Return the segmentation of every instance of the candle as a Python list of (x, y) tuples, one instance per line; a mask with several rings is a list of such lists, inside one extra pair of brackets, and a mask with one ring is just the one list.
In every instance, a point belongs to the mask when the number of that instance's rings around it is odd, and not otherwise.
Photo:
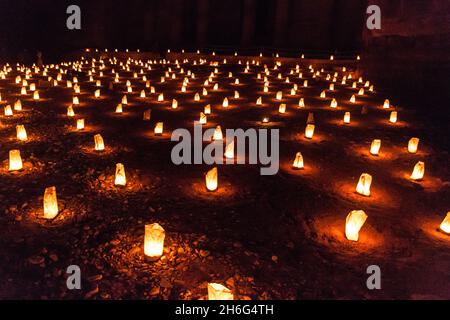
[(377, 156), (379, 153), (379, 152), (381, 145), (381, 140), (378, 139), (374, 139), (371, 145), (370, 152), (373, 155)]
[(360, 210), (354, 210), (349, 213), (346, 219), (345, 232), (346, 238), (351, 241), (358, 241), (359, 237), (359, 233), (367, 218), (368, 217), (364, 211)]
[(57, 216), (58, 212), (58, 204), (57, 200), (56, 187), (52, 186), (45, 189), (43, 201), (44, 213), (43, 215), (45, 219), (53, 219)]
[(17, 171), (22, 169), (23, 167), (22, 159), (21, 157), (20, 150), (10, 150), (9, 153), (9, 171)]
[(214, 168), (207, 172), (205, 179), (206, 181), (206, 187), (208, 191), (213, 191), (217, 190), (218, 186), (218, 172), (217, 167), (214, 167)]
[(360, 177), (359, 181), (357, 185), (356, 191), (357, 193), (367, 197), (370, 196), (370, 189), (372, 181), (372, 176), (366, 173), (363, 173)]
[(144, 254), (147, 260), (151, 261), (155, 261), (159, 259), (163, 254), (165, 234), (165, 231), (159, 224), (155, 223), (153, 224), (149, 224), (145, 225), (144, 246)]

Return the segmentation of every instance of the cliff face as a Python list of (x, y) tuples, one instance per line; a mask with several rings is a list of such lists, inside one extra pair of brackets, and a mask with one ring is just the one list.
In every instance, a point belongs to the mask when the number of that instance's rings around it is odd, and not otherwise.
[(450, 78), (450, 2), (445, 0), (398, 0), (394, 1), (386, 0), (370, 0), (367, 5), (374, 4), (380, 6), (382, 15), (382, 30), (369, 30), (365, 27), (363, 32), (364, 60), (361, 68), (374, 80), (397, 95), (412, 105), (420, 105), (420, 110), (427, 112), (431, 110), (422, 106), (432, 107), (433, 112), (444, 116), (448, 115), (448, 106)]

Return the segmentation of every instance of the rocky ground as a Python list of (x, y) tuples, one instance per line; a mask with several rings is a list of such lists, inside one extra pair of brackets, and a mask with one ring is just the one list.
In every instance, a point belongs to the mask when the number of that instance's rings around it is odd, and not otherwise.
[[(20, 72), (14, 68), (0, 83), (1, 107), (21, 98), (24, 111), (16, 111), (12, 117), (0, 116), (0, 158), (3, 162), (0, 172), (0, 299), (207, 299), (207, 282), (219, 282), (230, 288), (237, 299), (450, 299), (450, 237), (437, 229), (450, 207), (449, 154), (436, 140), (445, 133), (441, 127), (426, 126), (407, 106), (398, 106), (394, 97), (384, 96), (380, 87), (358, 99), (355, 105), (348, 100), (358, 90), (350, 88), (353, 80), (341, 86), (342, 69), (323, 61), (324, 71), (314, 80), (304, 60), (284, 64), (276, 71), (270, 62), (270, 93), (262, 93), (263, 82), (255, 77), (264, 67), (251, 64), (251, 58), (242, 57), (242, 66), (236, 63), (220, 64), (213, 82), (219, 82), (219, 90), (213, 92), (211, 83), (207, 88), (209, 95), (196, 102), (193, 98), (215, 67), (208, 64), (192, 65), (193, 58), (180, 66), (195, 73), (197, 79), (191, 79), (185, 94), (180, 89), (184, 76), (174, 64), (151, 64), (152, 70), (131, 63), (129, 72), (113, 66), (120, 74), (120, 81), (110, 90), (111, 66), (106, 58), (103, 78), (99, 76), (98, 58), (94, 78), (102, 81), (101, 98), (94, 98), (95, 82), (89, 82), (86, 65), (80, 73), (70, 70), (56, 88), (41, 73), (28, 80), (37, 84), (41, 100), (34, 101), (31, 94), (20, 96), (20, 86), (13, 81)], [(172, 165), (170, 132), (177, 128), (191, 129), (206, 104), (211, 104), (213, 113), (208, 119), (208, 127), (237, 128), (265, 127), (259, 122), (264, 115), (272, 118), (268, 127), (280, 129), (280, 172), (274, 176), (259, 176), (260, 165), (219, 166), (219, 191), (213, 194), (204, 190), (204, 176), (210, 165)], [(150, 263), (143, 258), (144, 224), (158, 222), (166, 231), (164, 255), (158, 262)], [(359, 242), (349, 242), (344, 235), (345, 219), (350, 210), (363, 209), (369, 217), (360, 234)], [(75, 119), (65, 115), (74, 94), (64, 83), (77, 75), (81, 87), (80, 106), (74, 106), (76, 118), (85, 118), (86, 128), (82, 131), (75, 130)], [(42, 219), (43, 192), (47, 186), (56, 186), (60, 213), (52, 222)], [(382, 270), (382, 290), (369, 291), (366, 286), (366, 267), (376, 264)], [(360, 197), (353, 191), (362, 172), (371, 173), (374, 179), (371, 198)], [(73, 264), (80, 266), (82, 273), (82, 290), (68, 290), (66, 286), (66, 268)], [(8, 151), (20, 148), (25, 168), (19, 172), (8, 172)], [(122, 188), (113, 186), (115, 166), (119, 161), (125, 165), (128, 184)], [(408, 177), (418, 160), (426, 162), (425, 180), (413, 183)], [(316, 133), (312, 141), (303, 137), (308, 112), (315, 112)], [(136, 80), (131, 72), (143, 70), (158, 94), (164, 92), (165, 102), (157, 102), (157, 94), (150, 94), (140, 74)], [(133, 87), (122, 115), (113, 111), (125, 93), (125, 80), (130, 80)], [(400, 115), (396, 125), (388, 123), (390, 110), (382, 110), (382, 103), (389, 98)], [(339, 71), (335, 92), (327, 91), (327, 99), (321, 99), (318, 95), (330, 85), (325, 76)], [(306, 168), (302, 171), (292, 171), (291, 164), (299, 150), (304, 155)], [(408, 140), (415, 135), (421, 139), (418, 155), (409, 154), (406, 149)], [(104, 152), (94, 152), (93, 135), (101, 132), (107, 146)], [(29, 138), (25, 143), (17, 141), (14, 130), (17, 124), (25, 125)], [(369, 154), (370, 142), (376, 138), (382, 140), (381, 154), (376, 158)], [(299, 62), (305, 79), (309, 80), (309, 88), (303, 88), (303, 80), (288, 72)], [(279, 115), (275, 92), (283, 90), (287, 112)], [(165, 135), (158, 137), (153, 134), (154, 124), (163, 120)], [(160, 78), (170, 66), (177, 77), (161, 83)], [(352, 111), (352, 123), (344, 126), (342, 119), (345, 111)], [(142, 121), (142, 113), (152, 108), (151, 122)], [(300, 86), (296, 96), (288, 96), (294, 82)], [(328, 107), (333, 96), (340, 102), (337, 110)], [(178, 99), (179, 108), (171, 109), (171, 98)], [(306, 108), (297, 108), (300, 97), (305, 98)], [(264, 106), (254, 105), (258, 95), (263, 97)], [(231, 106), (226, 109), (220, 105), (227, 96)], [(250, 63), (250, 73), (243, 73), (247, 59)], [(56, 78), (57, 70), (49, 68), (48, 75)], [(138, 98), (142, 89), (146, 90), (147, 98)], [(240, 99), (233, 99), (234, 90), (240, 91)], [(210, 56), (206, 59), (222, 62), (221, 58)], [(363, 106), (367, 107), (367, 114), (360, 113)], [(276, 79), (280, 71), (284, 78)], [(237, 76), (239, 85), (232, 83)]]

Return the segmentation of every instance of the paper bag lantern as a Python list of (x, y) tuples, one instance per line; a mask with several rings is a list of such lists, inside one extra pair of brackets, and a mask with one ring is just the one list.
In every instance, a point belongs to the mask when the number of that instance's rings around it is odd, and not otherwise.
[(209, 104), (205, 106), (204, 109), (204, 114), (207, 115), (211, 114), (211, 105)]
[(398, 115), (397, 111), (392, 111), (390, 115), (390, 117), (389, 121), (392, 123), (396, 123), (398, 119)]
[(413, 180), (422, 180), (424, 176), (425, 170), (425, 163), (421, 161), (419, 161), (415, 166), (412, 173), (410, 177)]
[(352, 95), (351, 99), (350, 97), (350, 102), (354, 104), (355, 102), (356, 104), (356, 99), (355, 95)]
[(33, 95), (33, 99), (35, 100), (39, 100), (40, 99), (39, 92), (40, 91), (34, 91)]
[(149, 110), (145, 110), (143, 114), (143, 120), (146, 121), (150, 121), (151, 115), (151, 109), (147, 109)]
[(26, 129), (25, 129), (24, 125), (17, 125), (16, 128), (17, 139), (20, 141), (26, 141), (28, 140), (27, 135)]
[(448, 212), (446, 217), (440, 225), (440, 230), (448, 234), (450, 234), (450, 212)]
[(67, 111), (67, 116), (72, 117), (76, 116), (75, 115), (74, 111), (72, 106), (68, 106)]
[(52, 186), (45, 189), (43, 201), (44, 212), (43, 217), (46, 219), (54, 219), (58, 214), (58, 204), (57, 200), (56, 187)]
[(163, 254), (165, 234), (165, 231), (158, 223), (151, 224), (145, 225), (144, 246), (144, 254), (146, 258), (151, 261), (155, 261), (159, 259)]
[(72, 99), (72, 104), (75, 105), (79, 105), (79, 98), (76, 96), (75, 95)]
[(163, 122), (160, 122), (156, 123), (154, 130), (154, 134), (157, 135), (162, 135), (163, 131)]
[(208, 300), (233, 300), (234, 298), (232, 291), (220, 284), (214, 283), (208, 283)]
[(281, 91), (278, 91), (276, 94), (276, 100), (282, 100), (282, 97), (283, 95)]
[(21, 170), (23, 167), (22, 159), (21, 157), (20, 150), (10, 150), (9, 153), (9, 171), (14, 171)]
[(301, 98), (299, 101), (299, 105), (298, 103), (299, 108), (305, 108), (305, 105), (304, 98)]
[(330, 104), (330, 107), (333, 108), (337, 108), (338, 106), (337, 100), (334, 98), (333, 98)]
[(162, 93), (161, 92), (158, 96), (157, 101), (160, 102), (164, 101), (164, 94)]
[(199, 120), (200, 124), (206, 124), (207, 122), (207, 116), (202, 112), (201, 111)]
[(126, 177), (124, 165), (121, 163), (117, 163), (116, 165), (115, 180), (114, 184), (118, 186), (125, 186), (126, 184)]
[(344, 120), (343, 120), (345, 124), (349, 124), (351, 119), (351, 115), (350, 112), (345, 112), (344, 116)]
[(223, 136), (221, 128), (221, 126), (217, 126), (214, 133), (213, 138), (214, 141), (218, 141), (223, 140)]
[(389, 109), (390, 107), (390, 103), (389, 99), (386, 99), (383, 105), (384, 110), (385, 109)]
[(369, 195), (370, 197), (370, 189), (372, 181), (372, 176), (366, 173), (363, 173), (360, 177), (359, 181), (357, 185), (356, 191), (357, 193), (368, 197)]
[(377, 139), (373, 140), (373, 141), (371, 145), (370, 152), (371, 154), (376, 156), (380, 154), (379, 153), (381, 145), (381, 140)]
[(412, 138), (409, 140), (408, 147), (408, 152), (413, 154), (417, 153), (418, 150), (419, 140), (420, 142), (419, 138)]
[(140, 94), (140, 98), (145, 98), (146, 96), (145, 90), (141, 90)]
[(176, 109), (178, 106), (178, 101), (175, 99), (173, 99), (172, 102), (172, 109)]
[(218, 186), (218, 172), (217, 167), (214, 167), (214, 168), (207, 172), (205, 179), (206, 181), (206, 187), (208, 191), (213, 191), (217, 190)]
[(124, 105), (127, 105), (128, 103), (127, 97), (125, 94), (122, 98), (122, 99), (121, 103)]
[(238, 91), (234, 91), (234, 97), (235, 99), (239, 99), (240, 97), (240, 95)]
[(222, 104), (223, 107), (228, 107), (229, 105), (228, 99), (225, 97)]
[(266, 124), (270, 122), (270, 119), (267, 117), (263, 117), (261, 121), (263, 124)]
[(123, 111), (123, 107), (121, 103), (120, 103), (116, 106), (115, 113), (122, 113)]
[(279, 108), (279, 112), (280, 114), (284, 114), (286, 111), (286, 104), (282, 103), (284, 104), (280, 104)]
[(98, 90), (95, 90), (94, 96), (96, 97), (94, 98), (99, 98), (100, 96), (100, 89), (96, 89)]
[(4, 115), (7, 116), (12, 116), (13, 114), (13, 113), (12, 109), (10, 105), (8, 105), (4, 107)]
[(103, 151), (105, 149), (104, 145), (104, 141), (101, 135), (100, 134), (96, 134), (94, 137), (95, 146), (95, 150), (98, 151)]
[[(19, 111), (23, 110), (22, 109), (22, 105), (20, 100), (18, 98), (14, 104), (14, 110)], [(1, 102), (1, 98), (0, 100)]]
[(197, 92), (194, 97), (194, 101), (200, 101), (200, 96)]
[(299, 169), (303, 169), (304, 167), (304, 162), (303, 157), (300, 151), (296, 155), (295, 159), (293, 163), (293, 168), (298, 170)]
[(258, 97), (256, 103), (256, 105), (262, 105), (262, 97)]
[(234, 144), (234, 140), (228, 144), (225, 149), (225, 157), (229, 159), (233, 159), (235, 154), (234, 149), (235, 149)]
[(305, 129), (305, 137), (308, 139), (312, 139), (314, 134), (315, 126), (314, 124), (307, 124), (306, 128)]
[(77, 119), (77, 125), (76, 123), (77, 130), (83, 130), (85, 127), (85, 120), (83, 119)]
[(359, 237), (359, 233), (361, 229), (368, 217), (364, 211), (360, 210), (354, 210), (349, 213), (346, 219), (345, 234), (347, 239), (351, 241), (358, 241)]

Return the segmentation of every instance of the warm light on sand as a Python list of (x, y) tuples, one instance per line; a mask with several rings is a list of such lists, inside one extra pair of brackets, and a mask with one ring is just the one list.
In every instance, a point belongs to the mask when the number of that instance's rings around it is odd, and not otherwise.
[(346, 238), (351, 241), (358, 241), (359, 237), (359, 233), (366, 220), (368, 216), (366, 215), (364, 211), (360, 210), (354, 210), (349, 213), (346, 219), (345, 232)]
[(159, 259), (163, 254), (165, 234), (165, 231), (158, 223), (151, 224), (145, 225), (144, 246), (144, 254), (147, 259), (151, 261), (155, 261)]
[(208, 283), (208, 300), (233, 300), (234, 298), (232, 291), (220, 284), (214, 283)]

